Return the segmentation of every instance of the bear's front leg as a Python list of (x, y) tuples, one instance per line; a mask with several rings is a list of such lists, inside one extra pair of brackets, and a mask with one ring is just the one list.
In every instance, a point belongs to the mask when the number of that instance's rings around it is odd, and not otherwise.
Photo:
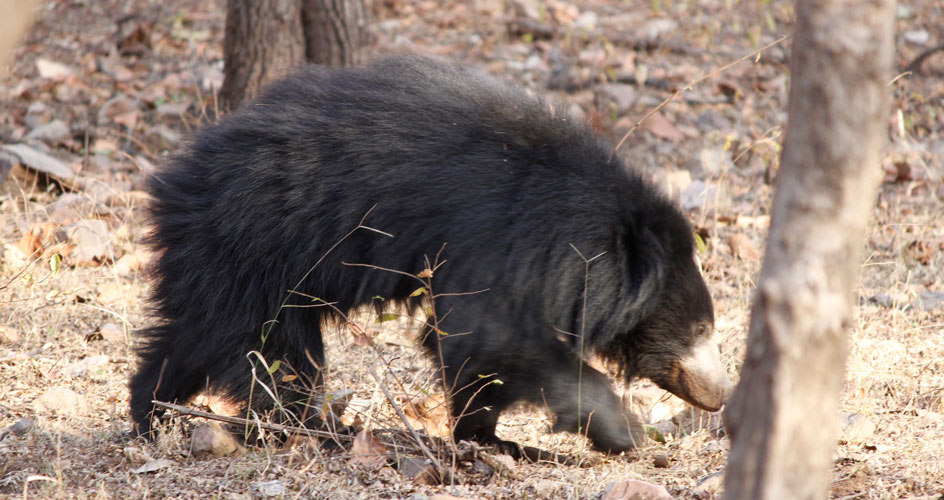
[(548, 374), (544, 386), (547, 404), (558, 418), (553, 430), (573, 432), (586, 435), (592, 442), (595, 449), (607, 453), (619, 453), (641, 445), (644, 438), (644, 430), (637, 417), (624, 410), (620, 399), (613, 391), (611, 382), (608, 377), (581, 361), (573, 361), (569, 369), (560, 369)]

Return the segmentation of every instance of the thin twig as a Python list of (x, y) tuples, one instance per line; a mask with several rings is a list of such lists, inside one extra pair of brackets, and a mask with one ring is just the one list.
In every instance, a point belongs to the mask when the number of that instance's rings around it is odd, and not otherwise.
[(690, 82), (678, 90), (655, 107), (634, 125), (621, 139), (614, 148), (614, 152), (618, 150), (628, 138), (632, 134), (648, 119), (657, 112), (666, 106), (670, 102), (686, 91), (705, 80), (728, 69), (733, 66), (743, 61), (756, 56), (768, 49), (788, 39), (792, 35), (785, 35), (780, 38), (748, 54), (717, 69), (713, 70)]
[(277, 432), (284, 432), (304, 434), (310, 437), (318, 437), (351, 440), (355, 437), (326, 431), (313, 430), (301, 427), (257, 421), (239, 417), (221, 415), (194, 409), (188, 407), (155, 400), (151, 403), (156, 406), (171, 410), (180, 415), (184, 415), (209, 419), (237, 425), (246, 426), (251, 424), (270, 431)]
[(920, 54), (905, 67), (905, 71), (917, 74), (921, 73), (921, 66), (926, 59), (935, 53), (940, 51), (944, 51), (944, 44), (942, 44), (937, 46), (929, 48)]
[(430, 461), (437, 471), (442, 470), (439, 462), (424, 443), (422, 439), (407, 419), (401, 408), (397, 404), (385, 385), (372, 368), (369, 371), (370, 375), (377, 381), (378, 385), (390, 404), (392, 405), (400, 419), (413, 436), (417, 444), (423, 453)]

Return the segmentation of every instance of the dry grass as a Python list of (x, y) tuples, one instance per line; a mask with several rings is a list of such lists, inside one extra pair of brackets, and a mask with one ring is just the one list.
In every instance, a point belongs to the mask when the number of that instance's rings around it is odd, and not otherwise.
[[(676, 498), (718, 498), (717, 492), (698, 493), (696, 482), (724, 468), (728, 442), (705, 430), (667, 437), (667, 443), (651, 442), (624, 457), (606, 457), (590, 450), (580, 436), (548, 433), (551, 423), (540, 408), (519, 407), (503, 416), (497, 433), (504, 438), (590, 460), (592, 467), (518, 463), (510, 473), (486, 474), (465, 464), (455, 465), (455, 484), (428, 486), (406, 478), (388, 466), (374, 471), (351, 466), (349, 451), (326, 452), (307, 446), (286, 449), (268, 443), (236, 458), (198, 459), (189, 455), (191, 419), (172, 419), (156, 443), (129, 442), (127, 379), (133, 368), (133, 330), (147, 325), (147, 281), (140, 272), (122, 273), (112, 264), (85, 267), (57, 266), (50, 256), (26, 255), (14, 248), (34, 226), (51, 221), (50, 207), (61, 197), (32, 176), (15, 175), (0, 192), (0, 497), (59, 498), (260, 498), (273, 480), (283, 487), (283, 498), (425, 498), (440, 492), (470, 498), (598, 498), (608, 482), (634, 478), (665, 485)], [(841, 412), (860, 417), (858, 428), (848, 428), (837, 446), (831, 497), (849, 499), (901, 499), (944, 494), (944, 307), (928, 312), (915, 304), (922, 292), (944, 289), (944, 169), (940, 155), (930, 154), (942, 90), (935, 80), (903, 79), (896, 83), (896, 108), (910, 125), (903, 135), (895, 125), (885, 163), (905, 160), (917, 174), (883, 186), (869, 231), (858, 291), (860, 305), (851, 334)], [(776, 170), (776, 140), (782, 126), (783, 90), (757, 91), (756, 85), (774, 85), (785, 69), (769, 60), (722, 76), (740, 87), (741, 99), (733, 104), (699, 105), (675, 101), (662, 111), (681, 125), (694, 126), (694, 117), (707, 116), (713, 125), (695, 138), (672, 144), (637, 131), (621, 150), (631, 164), (651, 172), (660, 183), (705, 149), (720, 149), (738, 159), (702, 179), (721, 188), (714, 202), (692, 213), (693, 221), (711, 236), (702, 260), (716, 307), (717, 333), (728, 370), (734, 378), (740, 367), (758, 261), (735, 259), (728, 243), (732, 235), (744, 235), (762, 251), (766, 226), (731, 222), (766, 216), (772, 191), (762, 176)], [(645, 52), (612, 45), (610, 39), (565, 32), (554, 47), (592, 77), (607, 70), (593, 58), (611, 61), (633, 57), (648, 65), (650, 78), (692, 77), (731, 61), (787, 31), (792, 12), (788, 1), (739, 5), (652, 3), (649, 12), (625, 9), (633, 22), (659, 17), (663, 9), (694, 9), (679, 22), (692, 51)], [(352, 390), (370, 429), (403, 429), (380, 384), (399, 397), (436, 393), (435, 371), (411, 342), (413, 327), (408, 319), (377, 324), (369, 313), (354, 318), (370, 329), (376, 350), (354, 340), (346, 324), (328, 329), (328, 390)], [(401, 5), (396, 15), (381, 13), (376, 32), (384, 48), (406, 43), (415, 50), (466, 54), (463, 58), (527, 85), (540, 86), (549, 69), (524, 69), (530, 52), (551, 51), (547, 46), (510, 38), (495, 20), (477, 11), (430, 8), (427, 2), (386, 2)], [(137, 162), (137, 142), (110, 136), (120, 147), (110, 158), (113, 170), (86, 172), (97, 186), (85, 188), (75, 216), (106, 220), (116, 256), (135, 253), (144, 233)], [(3, 84), (10, 89), (29, 79), (37, 55), (70, 62), (77, 56), (64, 40), (100, 39), (113, 28), (107, 19), (60, 6), (41, 15), (40, 32)], [(208, 59), (218, 58), (218, 38), (208, 43), (169, 41), (149, 60), (157, 81), (167, 73), (186, 76), (191, 50)], [(915, 15), (898, 20), (902, 30), (914, 29), (941, 10), (935, 3), (910, 2)], [(0, 133), (17, 124), (28, 102), (15, 102), (0, 114)], [(584, 0), (564, 3), (603, 14), (622, 7), (615, 2)], [(587, 111), (596, 106), (593, 91), (579, 89), (564, 97)], [(152, 473), (135, 473), (143, 453), (172, 464)], [(628, 126), (610, 122), (602, 108), (603, 130), (617, 140)], [(176, 10), (220, 13), (188, 0), (174, 0)], [(2, 431), (23, 418), (36, 422), (25, 434)], [(75, 363), (103, 354), (108, 360), (80, 373)], [(451, 464), (449, 447), (434, 448), (443, 463)], [(668, 455), (668, 469), (653, 466), (656, 455)], [(157, 20), (152, 30), (171, 29), (172, 21)], [(906, 44), (898, 48), (909, 58), (917, 49)], [(821, 425), (823, 416), (809, 415), (809, 426)], [(38, 98), (55, 90), (38, 85)], [(699, 57), (699, 53), (720, 54), (716, 61)], [(192, 119), (179, 126), (184, 132), (194, 126)], [(711, 97), (704, 85), (695, 94)]]
[[(591, 459), (596, 465), (586, 468), (544, 464), (518, 464), (513, 475), (486, 476), (461, 465), (455, 475), (462, 485), (430, 486), (416, 484), (388, 468), (369, 472), (348, 466), (348, 453), (325, 453), (306, 447), (286, 450), (274, 446), (255, 448), (242, 457), (200, 460), (189, 457), (188, 422), (179, 420), (169, 425), (155, 445), (128, 441), (126, 380), (132, 367), (131, 330), (146, 324), (146, 284), (139, 275), (117, 276), (110, 266), (65, 268), (53, 273), (45, 260), (20, 261), (8, 244), (3, 266), (0, 305), (5, 342), (0, 346), (1, 428), (26, 417), (37, 424), (24, 436), (7, 435), (0, 442), (0, 493), (19, 496), (27, 487), (32, 497), (82, 498), (149, 497), (256, 497), (261, 483), (280, 480), (287, 495), (341, 498), (388, 497), (403, 498), (443, 491), (466, 497), (513, 498), (537, 495), (548, 498), (587, 498), (598, 494), (611, 481), (633, 477), (663, 484), (679, 498), (693, 498), (696, 481), (723, 468), (728, 444), (705, 431), (670, 438), (666, 444), (652, 442), (626, 457), (605, 457), (589, 450), (584, 439), (572, 435), (548, 433), (550, 422), (539, 408), (517, 408), (500, 421), (499, 435), (527, 444)], [(912, 306), (916, 296), (911, 285), (931, 280), (944, 263), (938, 251), (927, 265), (912, 263), (906, 251), (911, 240), (937, 241), (944, 237), (940, 221), (941, 201), (923, 197), (907, 205), (903, 200), (877, 207), (861, 277), (861, 305), (850, 339), (850, 352), (842, 411), (863, 416), (876, 425), (874, 433), (840, 441), (834, 474), (833, 497), (904, 498), (941, 492), (944, 448), (944, 348), (941, 316)], [(371, 330), (376, 350), (355, 343), (344, 324), (329, 329), (328, 354), (333, 366), (327, 378), (328, 390), (354, 389), (356, 398), (370, 403), (365, 419), (372, 428), (402, 428), (369, 371), (379, 372), (388, 388), (415, 396), (436, 391), (433, 370), (409, 340), (414, 329), (409, 319), (376, 324), (369, 313), (357, 317)], [(738, 367), (757, 262), (733, 259), (723, 243), (728, 233), (746, 233), (760, 246), (764, 230), (720, 225), (704, 261), (718, 308), (717, 324), (725, 361), (733, 375)], [(8, 194), (2, 199), (4, 242), (15, 242), (22, 228), (45, 217), (44, 209), (56, 196), (40, 193), (27, 196)], [(127, 447), (174, 461), (172, 466), (150, 474), (134, 474)], [(78, 394), (77, 403), (64, 408), (46, 408), (41, 401), (43, 393), (64, 387)], [(109, 361), (80, 376), (68, 375), (72, 363), (104, 353)], [(125, 335), (101, 340), (92, 334), (106, 323), (126, 326)], [(116, 226), (137, 225), (135, 208), (119, 209)], [(873, 305), (867, 298), (881, 292), (898, 297), (899, 305)], [(657, 454), (668, 454), (671, 467), (659, 470), (652, 465)], [(887, 194), (903, 188), (891, 184), (883, 190)], [(810, 415), (810, 426), (818, 425), (818, 416)]]

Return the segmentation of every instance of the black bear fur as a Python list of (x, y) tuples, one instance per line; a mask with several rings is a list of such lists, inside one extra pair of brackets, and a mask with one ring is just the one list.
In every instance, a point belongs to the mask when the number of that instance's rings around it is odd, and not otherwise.
[[(593, 352), (619, 364), (624, 378), (647, 377), (669, 389), (673, 384), (677, 362), (714, 321), (711, 299), (693, 257), (692, 231), (684, 216), (638, 173), (626, 168), (608, 146), (562, 108), (545, 99), (454, 66), (419, 57), (399, 57), (378, 61), (363, 69), (327, 69), (309, 66), (268, 87), (257, 100), (199, 133), (192, 143), (150, 178), (154, 289), (155, 325), (140, 332), (139, 365), (131, 380), (131, 413), (137, 434), (151, 434), (152, 399), (183, 402), (205, 387), (245, 401), (252, 386), (246, 354), (257, 349), (270, 361), (281, 359), (312, 380), (321, 380), (318, 366), (325, 363), (321, 327), (337, 315), (330, 307), (280, 307), (283, 303), (311, 305), (310, 297), (322, 298), (344, 312), (380, 297), (404, 303), (419, 284), (408, 276), (359, 264), (418, 274), (439, 250), (447, 261), (432, 280), (438, 292), (485, 292), (442, 297), (435, 303), (445, 335), (427, 334), (424, 346), (442, 364), (451, 396), (456, 438), (501, 443), (494, 433), (499, 414), (518, 400), (546, 405), (556, 414), (556, 430), (583, 431), (601, 451), (618, 452), (635, 446), (642, 434), (638, 419), (625, 412), (609, 378), (583, 361)], [(363, 224), (390, 235), (366, 229), (352, 231), (367, 214)], [(578, 251), (592, 261), (587, 272)], [(582, 331), (585, 357), (578, 353)]]

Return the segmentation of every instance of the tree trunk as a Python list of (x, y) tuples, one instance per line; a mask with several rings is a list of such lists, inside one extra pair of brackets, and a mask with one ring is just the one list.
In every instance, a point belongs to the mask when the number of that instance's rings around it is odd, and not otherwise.
[(224, 78), (220, 96), (225, 109), (233, 110), (245, 100), (251, 99), (265, 83), (279, 76), (289, 69), (305, 60), (305, 40), (302, 29), (301, 4), (299, 0), (228, 0), (227, 5), (224, 46)]
[(367, 10), (364, 0), (228, 0), (224, 44), (224, 79), (220, 94), (225, 109), (233, 110), (243, 102), (252, 99), (264, 84), (282, 75), (290, 68), (305, 61), (333, 66), (350, 66), (362, 62), (363, 47), (367, 45)]
[(0, 0), (0, 6), (5, 13), (0, 17), (0, 76), (5, 76), (10, 69), (8, 65), (9, 58), (29, 27), (39, 2), (35, 0), (16, 0), (4, 1)]
[(830, 478), (831, 458), (838, 432), (838, 406), (846, 353), (846, 333), (852, 323), (853, 302), (863, 236), (882, 174), (880, 159), (888, 111), (889, 87), (893, 56), (894, 0), (863, 2), (848, 0), (798, 0), (796, 25), (790, 66), (791, 80), (788, 126), (774, 200), (767, 248), (753, 304), (746, 357), (739, 384), (724, 413), (732, 443), (725, 483), (725, 499), (824, 499)]
[(302, 0), (302, 20), (304, 28), (307, 61), (314, 63), (335, 66), (353, 66), (361, 63), (363, 58), (362, 48), (368, 44), (367, 17), (364, 0)]

